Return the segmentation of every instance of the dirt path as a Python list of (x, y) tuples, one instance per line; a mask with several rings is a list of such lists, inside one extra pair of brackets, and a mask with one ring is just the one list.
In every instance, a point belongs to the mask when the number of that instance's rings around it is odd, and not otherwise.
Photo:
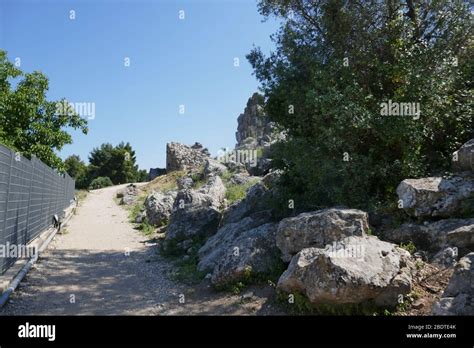
[(244, 296), (218, 293), (205, 284), (194, 287), (175, 283), (167, 276), (173, 266), (171, 262), (158, 255), (156, 245), (150, 242), (128, 222), (127, 211), (115, 203), (114, 197), (121, 185), (91, 192), (72, 218), (66, 228), (66, 234), (57, 235), (46, 251), (41, 256), (39, 261), (25, 278), (6, 306), (0, 311), (0, 315), (155, 315), (186, 314), (264, 314), (271, 310), (271, 305), (267, 303), (267, 289), (258, 288), (249, 290)]

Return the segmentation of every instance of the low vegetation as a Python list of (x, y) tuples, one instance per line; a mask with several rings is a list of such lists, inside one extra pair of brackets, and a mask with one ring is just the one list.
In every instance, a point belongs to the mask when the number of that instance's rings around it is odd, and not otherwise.
[(185, 171), (175, 171), (158, 177), (141, 187), (142, 192), (146, 193), (150, 193), (152, 191), (166, 192), (171, 191), (177, 189), (177, 179), (185, 175)]
[(404, 249), (410, 253), (410, 254), (414, 254), (415, 253), (417, 249), (415, 245), (412, 241), (410, 241), (406, 243), (400, 243), (400, 248)]
[(91, 190), (103, 188), (108, 187), (113, 185), (113, 183), (109, 177), (100, 177), (96, 178), (90, 183), (89, 188)]
[(247, 190), (252, 186), (258, 182), (258, 180), (250, 180), (250, 181), (246, 183), (241, 185), (237, 184), (227, 183), (225, 184), (226, 188), (226, 194), (225, 196), (229, 204), (231, 204), (242, 199), (246, 196)]
[(77, 199), (77, 203), (79, 204), (85, 200), (88, 194), (88, 191), (83, 189), (79, 190), (76, 190), (75, 195)]

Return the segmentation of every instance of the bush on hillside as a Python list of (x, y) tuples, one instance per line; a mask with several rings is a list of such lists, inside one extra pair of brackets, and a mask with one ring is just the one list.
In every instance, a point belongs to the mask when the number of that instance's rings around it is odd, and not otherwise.
[[(302, 1), (261, 0), (259, 5), (262, 15), (279, 17), (282, 21), (281, 30), (274, 36), (278, 49), (267, 57), (256, 47), (248, 56), (265, 95), (266, 110), (270, 119), (287, 132), (287, 141), (272, 148), (274, 167), (283, 170), (285, 174), (281, 182), (282, 204), (287, 205), (289, 199), (294, 200), (296, 209), (307, 210), (336, 205), (345, 205), (367, 209), (373, 209), (397, 200), (395, 190), (401, 179), (442, 174), (449, 171), (452, 153), (461, 145), (474, 136), (474, 120), (472, 116), (474, 53), (472, 16), (467, 3), (443, 1), (429, 2), (411, 2), (373, 1), (361, 6), (358, 2), (327, 0), (318, 2)], [(383, 108), (390, 103), (413, 106), (410, 113), (396, 116), (396, 108), (389, 107), (390, 117)]]

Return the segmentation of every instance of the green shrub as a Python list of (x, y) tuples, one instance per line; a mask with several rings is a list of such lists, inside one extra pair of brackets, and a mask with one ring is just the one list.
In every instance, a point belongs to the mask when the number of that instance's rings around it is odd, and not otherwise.
[(111, 186), (114, 185), (109, 177), (98, 177), (92, 181), (89, 187), (89, 189), (93, 190), (94, 189), (98, 189)]
[[(449, 170), (452, 154), (462, 144), (474, 136), (474, 119), (472, 115), (472, 77), (474, 69), (474, 46), (470, 40), (474, 31), (469, 6), (460, 2), (440, 1), (432, 3), (428, 9), (420, 2), (407, 3), (395, 10), (391, 1), (377, 1), (361, 6), (345, 1), (297, 1), (260, 0), (259, 9), (264, 16), (281, 18), (282, 27), (274, 36), (277, 48), (269, 57), (256, 47), (248, 56), (265, 95), (265, 108), (269, 118), (287, 133), (286, 141), (276, 144), (271, 150), (273, 167), (285, 171), (281, 186), (286, 199), (293, 199), (301, 209), (310, 210), (337, 205), (342, 205), (371, 210), (397, 200), (395, 189), (401, 180), (439, 174)], [(388, 116), (383, 110), (390, 101), (418, 105), (420, 114)], [(436, 27), (436, 35), (418, 28)], [(294, 20), (287, 20), (288, 13), (294, 13)], [(402, 8), (404, 15), (396, 14)]]
[(205, 278), (206, 272), (199, 271), (197, 268), (198, 260), (197, 252), (187, 256), (189, 258), (181, 258), (175, 261), (174, 266), (175, 266), (173, 271), (171, 274), (171, 279), (177, 281), (190, 285), (198, 284), (200, 282)]
[(135, 222), (137, 218), (145, 209), (144, 205), (142, 204), (135, 204), (137, 205), (133, 205), (129, 212), (129, 218), (130, 222), (135, 223)]
[(243, 185), (227, 183), (226, 186), (226, 192), (225, 196), (229, 203), (230, 204), (231, 204), (242, 199), (246, 196), (247, 190), (257, 182), (259, 180), (251, 180)]
[(410, 241), (406, 243), (400, 243), (400, 248), (404, 249), (410, 253), (411, 254), (413, 254), (417, 249), (415, 245), (412, 241)]
[(139, 223), (138, 229), (146, 236), (150, 236), (155, 232), (155, 228), (154, 226), (150, 224), (145, 220), (140, 225)]

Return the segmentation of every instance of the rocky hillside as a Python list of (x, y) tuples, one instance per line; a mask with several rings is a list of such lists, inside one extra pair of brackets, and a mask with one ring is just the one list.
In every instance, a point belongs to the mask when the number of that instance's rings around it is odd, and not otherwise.
[(236, 139), (237, 141), (236, 148), (245, 147), (249, 146), (250, 147), (265, 146), (271, 143), (274, 139), (276, 130), (274, 125), (270, 121), (264, 110), (264, 100), (263, 96), (255, 92), (249, 99), (243, 113), (238, 116), (238, 126), (236, 134)]
[[(253, 283), (272, 288), (274, 298), (291, 313), (297, 310), (307, 313), (425, 314), (446, 315), (474, 314), (473, 301), (474, 213), (474, 140), (470, 140), (453, 157), (454, 176), (402, 180), (397, 190), (399, 211), (393, 216), (371, 216), (366, 212), (348, 207), (337, 207), (307, 212), (279, 219), (273, 203), (278, 196), (278, 181), (281, 174), (271, 170), (270, 166), (259, 172), (233, 158), (219, 161), (210, 157), (208, 151), (198, 143), (192, 146), (176, 143), (167, 144), (167, 174), (157, 178), (141, 191), (129, 187), (123, 195), (122, 202), (134, 205), (132, 217), (145, 230), (156, 235), (161, 253), (180, 259), (181, 270), (198, 282), (209, 283), (217, 291), (240, 290)], [(267, 147), (282, 137), (274, 136), (275, 130), (264, 116), (261, 97), (254, 93), (239, 120), (236, 149)], [(404, 223), (394, 223), (402, 215)]]
[(274, 123), (270, 121), (264, 110), (264, 97), (258, 93), (254, 93), (249, 99), (243, 113), (238, 116), (238, 125), (236, 135), (237, 143), (234, 150), (237, 154), (252, 151), (259, 155), (255, 162), (249, 161), (245, 164), (247, 171), (253, 175), (263, 175), (269, 172), (271, 167), (270, 152), (271, 145), (278, 141), (285, 140), (284, 132), (278, 130)]

